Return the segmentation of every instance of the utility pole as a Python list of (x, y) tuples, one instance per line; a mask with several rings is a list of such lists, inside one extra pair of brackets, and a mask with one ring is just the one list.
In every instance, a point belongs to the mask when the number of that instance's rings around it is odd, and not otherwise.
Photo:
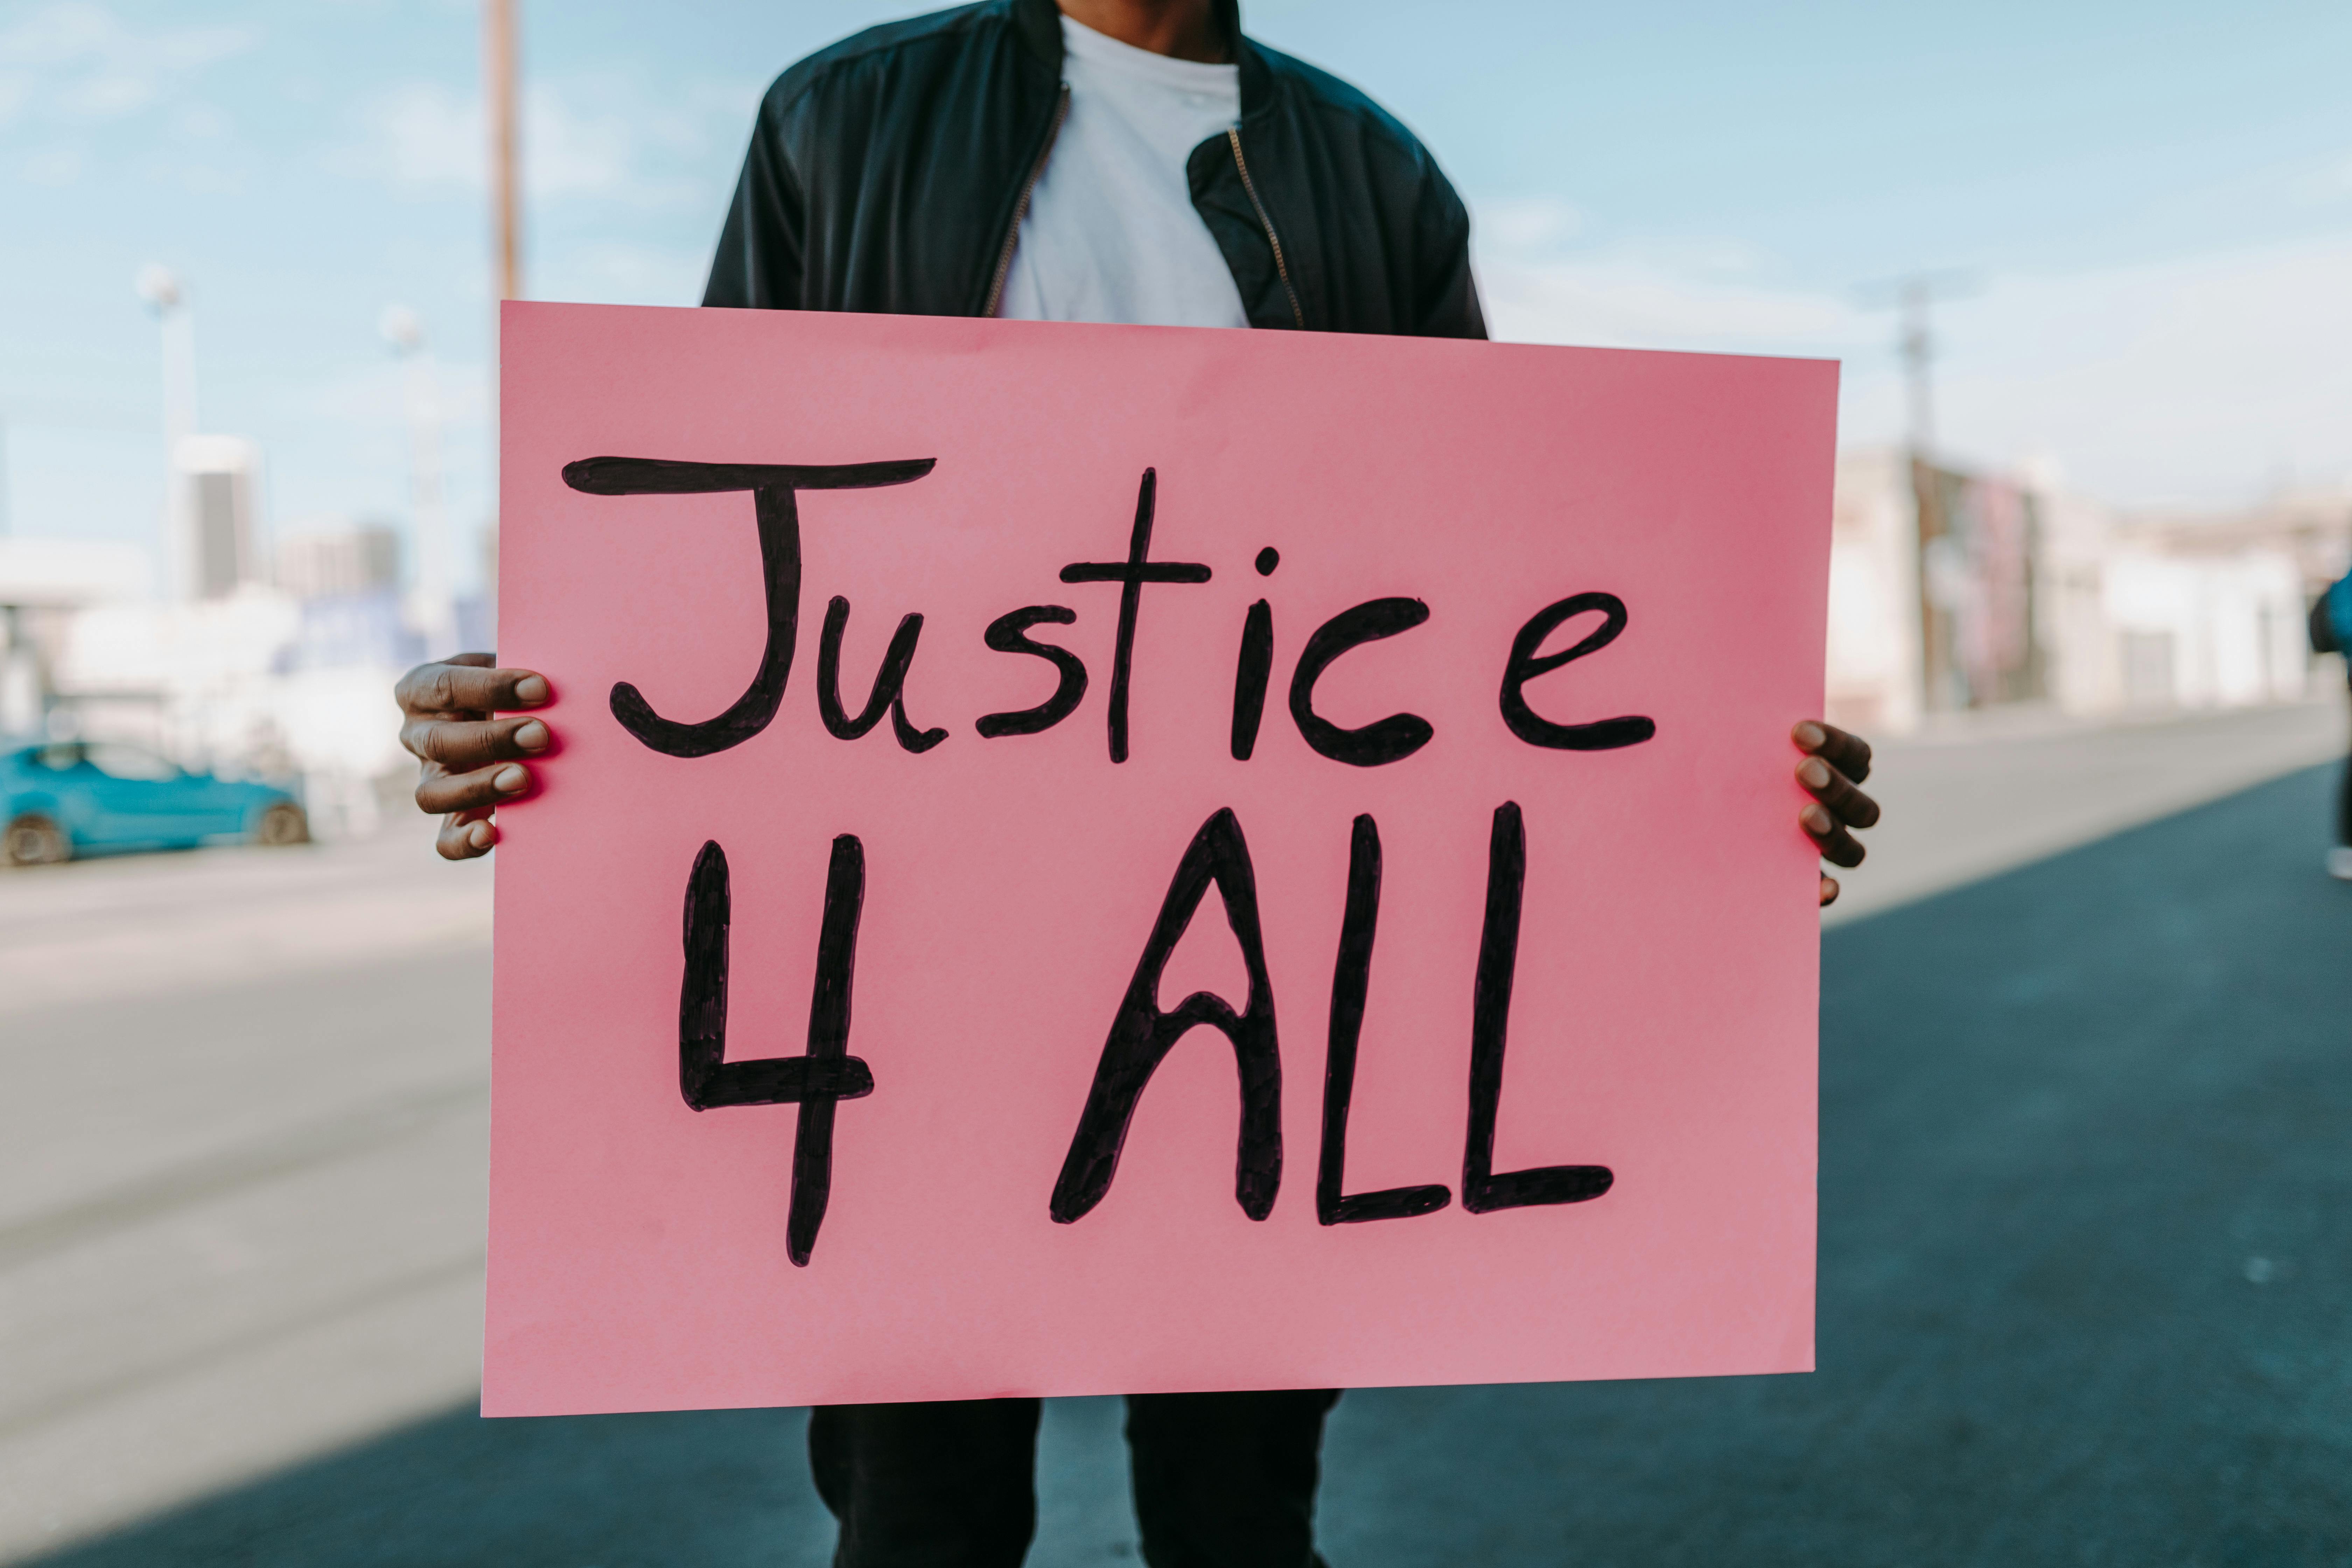
[(522, 298), (522, 283), (520, 225), (518, 76), (513, 0), (484, 0), (483, 17), (484, 97), (489, 147), (496, 279), (499, 300)]
[(1898, 345), (1906, 374), (1909, 445), (1915, 456), (1924, 459), (1934, 450), (1932, 363), (1934, 350), (1931, 325), (1933, 286), (1925, 277), (1904, 279), (1901, 287), (1901, 324)]
[(1934, 457), (1936, 447), (1932, 373), (1936, 346), (1932, 330), (1933, 304), (1975, 292), (1978, 286), (1971, 274), (1948, 271), (1914, 273), (1864, 286), (1857, 291), (1865, 304), (1898, 309), (1897, 353), (1906, 378), (1907, 469), (1914, 501), (1916, 555), (1916, 609), (1919, 637), (1919, 700), (1925, 710), (1965, 706), (1969, 703), (1958, 659), (1956, 631), (1949, 607), (1938, 602), (1935, 563), (1939, 552), (1949, 552), (1953, 520), (1947, 515), (1946, 498)]
[[(483, 57), (485, 116), (488, 140), (497, 298), (500, 302), (523, 298), (520, 223), (520, 113), (515, 11), (520, 0), (483, 0)], [(488, 470), (491, 488), (490, 539), (495, 540), (500, 467), (500, 350), (502, 309), (494, 306), (490, 334), (489, 444)], [(483, 584), (488, 595), (495, 583)]]
[(1932, 462), (1936, 445), (1932, 371), (1937, 347), (1932, 329), (1932, 306), (1976, 293), (1979, 286), (1972, 273), (1947, 270), (1917, 272), (1863, 286), (1857, 292), (1864, 303), (1877, 306), (1894, 305), (1898, 310), (1897, 353), (1905, 372), (1906, 400), (1906, 444), (1914, 462)]

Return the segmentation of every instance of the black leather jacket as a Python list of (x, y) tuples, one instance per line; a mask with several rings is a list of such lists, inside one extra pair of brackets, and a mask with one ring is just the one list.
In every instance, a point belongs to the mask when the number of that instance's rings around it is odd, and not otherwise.
[[(990, 0), (868, 29), (789, 68), (765, 96), (707, 288), (705, 305), (970, 316), (994, 314), (1025, 205), (1066, 110), (1060, 16), (1053, 0)], [(1234, 132), (1195, 147), (1187, 164), (1192, 198), (1228, 263), (1253, 327), (1476, 338), (1486, 334), (1467, 255), (1467, 211), (1432, 158), (1409, 132), (1363, 94), (1326, 73), (1241, 37), (1235, 0), (1219, 0), (1218, 12), (1239, 63), (1242, 117)]]

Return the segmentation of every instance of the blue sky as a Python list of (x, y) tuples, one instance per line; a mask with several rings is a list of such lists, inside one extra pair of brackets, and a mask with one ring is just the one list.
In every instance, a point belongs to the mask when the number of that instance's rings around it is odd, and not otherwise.
[[(1967, 268), (1978, 291), (1944, 311), (1939, 423), (1951, 450), (1984, 464), (2052, 456), (2080, 488), (2117, 501), (2230, 504), (2286, 482), (2341, 484), (2352, 466), (2352, 5), (1643, 5), (1253, 0), (1244, 11), (1251, 33), (1356, 80), (1422, 133), (1474, 205), (1481, 273), (1498, 335), (1557, 342), (1832, 355), (1846, 362), (1845, 439), (1885, 440), (1899, 425), (1889, 316), (1863, 303), (1855, 285), (1918, 267)], [(423, 313), (449, 400), (453, 512), (468, 526), (489, 514), (485, 348), (490, 316), (474, 5), (455, 0), (221, 0), (217, 4), (4, 0), (0, 26), (0, 416), (7, 419), (10, 519), (16, 532), (151, 541), (161, 501), (159, 345), (130, 280), (150, 260), (178, 269), (194, 296), (204, 425), (263, 443), (273, 526), (405, 513), (405, 448), (396, 374), (375, 323), (393, 301)], [(694, 300), (759, 90), (793, 58), (906, 6), (838, 0), (788, 4), (523, 0), (529, 182), (527, 284), (536, 298), (662, 303)]]

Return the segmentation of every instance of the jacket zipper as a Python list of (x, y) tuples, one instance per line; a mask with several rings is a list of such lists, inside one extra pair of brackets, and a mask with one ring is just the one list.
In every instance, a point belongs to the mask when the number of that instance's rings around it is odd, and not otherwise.
[(1298, 298), (1288, 275), (1281, 244), (1255, 185), (1245, 162), (1237, 126), (1228, 127), (1228, 137), (1239, 174), (1270, 245), (1279, 279), (1285, 289), (1297, 330), (1307, 330)]
[(1061, 87), (1055, 112), (1043, 146), (1020, 192), (1012, 221), (999, 255), (982, 315), (992, 319), (998, 314), (1012, 260), (1017, 246), (1019, 231), (1035, 187), (1042, 176), (1070, 105), (1070, 89), (1066, 82)]

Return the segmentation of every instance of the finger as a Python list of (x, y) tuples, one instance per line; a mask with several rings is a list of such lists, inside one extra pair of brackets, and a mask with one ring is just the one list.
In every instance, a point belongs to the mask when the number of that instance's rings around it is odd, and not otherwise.
[(533, 718), (480, 721), (418, 718), (403, 726), (402, 743), (415, 755), (455, 772), (470, 770), (493, 762), (524, 759), (546, 752), (553, 738), (545, 721)]
[(479, 768), (467, 773), (450, 773), (428, 765), (415, 793), (416, 805), (425, 812), (436, 815), (492, 807), (521, 795), (530, 784), (529, 772), (518, 763), (507, 763)]
[(436, 837), (436, 848), (443, 858), (453, 860), (471, 859), (487, 853), (498, 841), (498, 829), (484, 812), (463, 812), (451, 815), (446, 818)]
[[(481, 713), (534, 708), (544, 704), (551, 695), (545, 678), (530, 670), (498, 668), (452, 661), (420, 665), (404, 675), (395, 688), (395, 697), (405, 712), (417, 716), (457, 712)], [(488, 655), (467, 655), (462, 658), (488, 658)]]
[(1824, 875), (1820, 877), (1820, 893), (1819, 900), (1821, 907), (1826, 907), (1835, 901), (1840, 893), (1840, 885), (1836, 879)]
[(1865, 829), (1877, 824), (1881, 810), (1873, 798), (1862, 792), (1822, 758), (1814, 755), (1799, 763), (1795, 775), (1801, 785), (1842, 821), (1851, 827)]
[(1806, 805), (1800, 813), (1800, 821), (1807, 834), (1814, 839), (1822, 858), (1842, 868), (1849, 868), (1861, 865), (1865, 856), (1864, 848), (1824, 806), (1817, 804)]
[(1867, 780), (1871, 768), (1872, 750), (1864, 740), (1821, 721), (1809, 719), (1795, 725), (1790, 734), (1801, 751), (1821, 756), (1856, 784)]

